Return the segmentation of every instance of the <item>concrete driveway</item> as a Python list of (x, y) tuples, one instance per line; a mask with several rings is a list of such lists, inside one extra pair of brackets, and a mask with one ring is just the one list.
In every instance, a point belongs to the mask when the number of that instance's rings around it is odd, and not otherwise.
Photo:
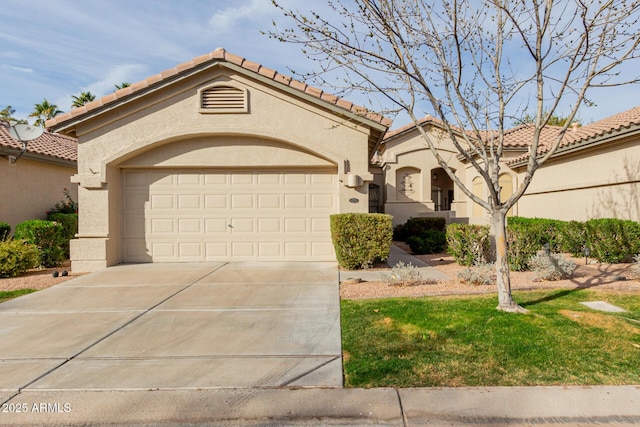
[(336, 265), (331, 263), (181, 263), (126, 265), (112, 267), (0, 305), (0, 401), (4, 402), (19, 391), (76, 390), (126, 390), (304, 386), (342, 387), (338, 277)]

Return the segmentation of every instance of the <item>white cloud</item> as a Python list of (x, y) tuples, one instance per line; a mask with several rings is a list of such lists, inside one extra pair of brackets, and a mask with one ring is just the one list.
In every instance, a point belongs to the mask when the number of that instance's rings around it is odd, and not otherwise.
[(8, 65), (10, 66), (8, 67), (14, 71), (24, 73), (33, 73), (34, 70), (31, 68)]
[(247, 4), (235, 7), (231, 7), (218, 11), (209, 19), (209, 23), (215, 33), (221, 34), (236, 30), (238, 28), (240, 21), (247, 20), (254, 22), (263, 21), (265, 16), (274, 14), (276, 10), (272, 4), (268, 1), (262, 0), (252, 0)]

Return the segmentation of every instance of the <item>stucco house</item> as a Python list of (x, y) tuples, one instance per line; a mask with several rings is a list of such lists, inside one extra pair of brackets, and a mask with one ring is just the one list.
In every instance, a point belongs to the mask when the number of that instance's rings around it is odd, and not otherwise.
[[(541, 217), (568, 220), (586, 220), (591, 218), (610, 217), (640, 221), (640, 106), (608, 118), (580, 127), (574, 126), (568, 130), (558, 150), (536, 173), (526, 193), (508, 214), (529, 217)], [(417, 128), (412, 125), (388, 132), (382, 145), (377, 159), (383, 171), (385, 184), (384, 211), (394, 216), (394, 224), (403, 223), (410, 217), (429, 216), (444, 216), (451, 222), (487, 223), (488, 219), (483, 209), (458, 189), (440, 167), (422, 139)], [(504, 155), (499, 178), (503, 197), (507, 197), (521, 183), (525, 173), (532, 130), (530, 126), (522, 125), (506, 131)], [(459, 156), (442, 125), (437, 119), (427, 116), (420, 124), (437, 141), (457, 176), (476, 194), (486, 199), (487, 193), (484, 182), (472, 166)], [(559, 128), (547, 127), (543, 133), (538, 155), (544, 154), (558, 134)]]
[(79, 185), (79, 237), (70, 243), (73, 271), (91, 271), (123, 262), (163, 262), (253, 260), (266, 261), (335, 261), (329, 227), (329, 214), (344, 212), (369, 212), (369, 187), (381, 182), (381, 174), (374, 175), (369, 163), (391, 121), (351, 103), (221, 49), (206, 54), (46, 122), (52, 130), (78, 139), (78, 172), (71, 180)]
[(25, 151), (23, 145), (9, 134), (9, 123), (0, 120), (0, 200), (0, 222), (6, 222), (14, 229), (18, 223), (33, 219), (45, 219), (47, 211), (65, 198), (65, 188), (73, 198), (77, 201), (77, 186), (70, 182), (70, 177), (77, 173), (77, 143), (74, 138), (45, 131), (41, 136), (28, 142)]

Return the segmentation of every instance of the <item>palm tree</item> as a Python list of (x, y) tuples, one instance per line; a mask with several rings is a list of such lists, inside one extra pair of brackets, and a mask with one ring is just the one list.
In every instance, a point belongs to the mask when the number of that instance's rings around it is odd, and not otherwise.
[(85, 92), (84, 91), (78, 96), (72, 96), (73, 100), (72, 106), (73, 108), (77, 108), (82, 106), (94, 100), (96, 96), (90, 92), (89, 91)]
[(9, 121), (13, 118), (12, 116), (15, 111), (10, 105), (6, 105), (8, 106), (0, 111), (0, 120)]
[(116, 84), (114, 85), (116, 89), (117, 90), (131, 86), (131, 83), (127, 82), (123, 82), (120, 84)]
[(46, 121), (63, 112), (58, 109), (57, 105), (49, 103), (49, 101), (45, 98), (42, 103), (36, 104), (34, 106), (34, 111), (28, 117), (36, 117), (37, 119), (34, 124), (36, 126), (43, 126)]

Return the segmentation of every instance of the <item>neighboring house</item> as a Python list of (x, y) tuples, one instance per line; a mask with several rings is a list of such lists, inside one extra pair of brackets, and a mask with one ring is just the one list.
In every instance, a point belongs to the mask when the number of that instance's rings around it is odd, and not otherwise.
[[(508, 214), (529, 217), (541, 217), (568, 220), (586, 220), (591, 218), (612, 217), (640, 221), (640, 106), (589, 125), (569, 129), (556, 153), (538, 169), (527, 191)], [(410, 217), (429, 216), (444, 216), (450, 221), (484, 223), (488, 221), (484, 210), (457, 188), (432, 155), (415, 126), (407, 126), (388, 133), (380, 149), (379, 162), (382, 168), (386, 185), (384, 211), (394, 216), (394, 224), (403, 223)], [(505, 132), (505, 146), (499, 179), (503, 198), (507, 198), (522, 181), (525, 173), (532, 128), (523, 124)], [(428, 116), (420, 124), (439, 144), (445, 153), (445, 157), (457, 175), (474, 194), (487, 200), (487, 190), (483, 181), (471, 164), (461, 159), (439, 121)], [(548, 126), (542, 136), (539, 154), (544, 154), (560, 129)]]
[(329, 214), (345, 212), (369, 212), (369, 188), (382, 182), (380, 173), (375, 178), (369, 162), (391, 122), (376, 114), (221, 49), (216, 50), (47, 121), (49, 128), (78, 139), (78, 172), (72, 180), (79, 184), (79, 238), (72, 241), (71, 252), (73, 271), (91, 271), (123, 262), (237, 261), (242, 260), (335, 261), (329, 226)]
[(13, 231), (18, 223), (33, 219), (44, 219), (47, 212), (57, 203), (65, 199), (65, 189), (77, 201), (77, 185), (70, 183), (70, 177), (77, 173), (77, 143), (74, 138), (62, 135), (46, 132), (36, 139), (28, 142), (23, 154), (23, 144), (13, 138), (9, 133), (9, 126), (7, 122), (0, 121), (0, 200), (0, 222), (10, 223)]

